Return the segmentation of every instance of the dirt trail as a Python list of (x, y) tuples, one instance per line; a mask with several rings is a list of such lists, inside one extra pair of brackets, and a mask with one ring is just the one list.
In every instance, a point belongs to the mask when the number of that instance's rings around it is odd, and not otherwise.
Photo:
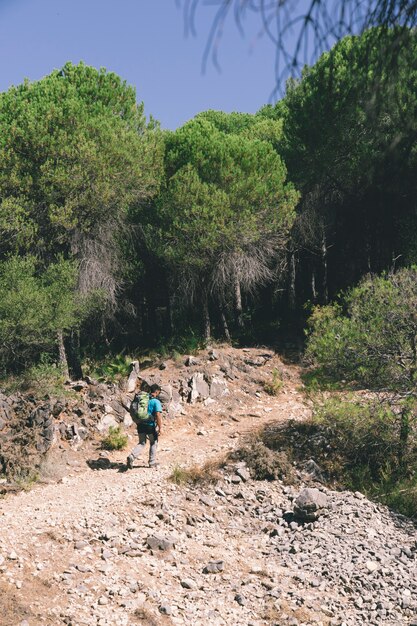
[[(36, 485), (31, 491), (10, 496), (0, 501), (0, 605), (4, 606), (1, 626), (25, 624), (32, 626), (39, 624), (107, 624), (154, 623), (191, 624), (183, 614), (169, 617), (159, 614), (157, 621), (137, 606), (146, 599), (142, 592), (151, 574), (155, 596), (172, 596), (172, 579), (160, 580), (154, 564), (144, 554), (141, 559), (122, 560), (117, 554), (117, 541), (111, 541), (127, 531), (143, 540), (150, 532), (163, 530), (163, 514), (155, 522), (155, 509), (170, 511), (171, 520), (185, 507), (181, 490), (168, 479), (174, 467), (200, 464), (234, 449), (245, 434), (272, 421), (301, 418), (310, 412), (297, 388), (299, 382), (297, 368), (286, 367), (284, 388), (278, 397), (272, 397), (256, 391), (256, 385), (247, 393), (240, 388), (241, 381), (237, 380), (230, 385), (231, 394), (223, 399), (217, 413), (201, 405), (190, 407), (185, 415), (165, 422), (164, 434), (159, 443), (157, 470), (148, 468), (138, 460), (133, 471), (123, 472), (127, 451), (109, 453), (109, 468), (98, 471), (90, 468), (82, 452), (78, 463), (59, 484)], [(109, 587), (115, 590), (119, 586), (132, 588), (136, 583), (135, 612), (131, 601), (118, 604), (117, 614), (109, 615)], [(194, 545), (187, 547), (187, 557), (180, 557), (176, 567), (185, 571), (191, 563), (208, 555), (222, 557), (209, 542), (208, 548)], [(235, 556), (234, 568), (239, 567), (239, 547), (230, 545), (230, 561)], [(102, 552), (103, 535), (110, 542), (109, 554)], [(213, 617), (213, 624), (233, 623), (221, 619)], [(99, 459), (99, 451), (89, 453), (90, 458)], [(175, 533), (176, 523), (168, 530)]]

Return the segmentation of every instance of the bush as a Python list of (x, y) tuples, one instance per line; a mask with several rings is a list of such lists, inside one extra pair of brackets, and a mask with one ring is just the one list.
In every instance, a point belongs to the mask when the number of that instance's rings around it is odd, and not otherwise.
[(383, 389), (396, 393), (415, 393), (417, 380), (417, 312), (415, 305), (417, 298), (417, 267), (404, 269), (394, 274), (367, 277), (355, 288), (341, 296), (340, 303), (315, 308), (309, 321), (308, 338), (306, 357), (312, 364), (319, 367), (332, 379), (352, 381), (376, 390)]
[(72, 394), (65, 386), (65, 382), (66, 378), (61, 368), (56, 365), (48, 354), (43, 353), (38, 363), (26, 369), (20, 376), (8, 377), (3, 383), (6, 393), (15, 393), (16, 391), (31, 392), (37, 397), (54, 396), (59, 396)]
[(319, 368), (319, 372), (334, 380), (343, 380), (386, 393), (386, 399), (396, 417), (397, 442), (395, 447), (397, 451), (397, 463), (402, 465), (415, 424), (417, 401), (417, 312), (415, 304), (417, 300), (417, 268), (413, 267), (388, 275), (367, 277), (358, 286), (342, 296), (341, 303), (315, 309), (309, 323), (309, 334), (306, 356), (311, 363)]
[(245, 461), (250, 470), (252, 477), (258, 480), (268, 480), (270, 481), (280, 479), (290, 484), (294, 481), (294, 469), (286, 451), (280, 450), (273, 450), (263, 441), (256, 441), (250, 443), (239, 450), (237, 454), (238, 458)]
[(130, 365), (134, 359), (130, 356), (121, 353), (109, 356), (98, 362), (85, 362), (85, 370), (92, 378), (96, 378), (100, 381), (108, 381), (117, 383), (129, 376), (130, 370)]
[(290, 484), (296, 480), (296, 469), (302, 470), (306, 462), (313, 459), (321, 470), (319, 479), (334, 487), (357, 490), (405, 515), (417, 516), (417, 439), (414, 434), (410, 438), (409, 446), (401, 464), (398, 460), (397, 416), (388, 405), (376, 400), (364, 402), (352, 397), (349, 401), (333, 397), (316, 406), (311, 419), (267, 426), (234, 455), (246, 462), (254, 478), (260, 480), (273, 480), (278, 479)]
[(187, 484), (192, 485), (214, 483), (220, 478), (219, 469), (224, 464), (224, 460), (215, 459), (205, 462), (202, 466), (194, 465), (186, 468), (179, 465), (175, 466), (170, 477), (171, 481), (178, 485), (183, 485)]
[(108, 450), (122, 450), (126, 447), (128, 442), (128, 438), (126, 434), (124, 434), (120, 426), (115, 427), (110, 427), (107, 435), (102, 441), (102, 448)]
[(283, 386), (283, 382), (281, 373), (274, 367), (272, 374), (272, 382), (264, 382), (263, 385), (265, 392), (272, 396), (277, 396), (281, 391)]
[(391, 474), (398, 471), (398, 452), (397, 417), (390, 407), (383, 403), (375, 402), (348, 401), (336, 398), (331, 398), (322, 405), (315, 408), (313, 420), (321, 429), (325, 437), (326, 444), (324, 453), (330, 461), (339, 458), (341, 463), (339, 471), (345, 481), (352, 481), (352, 486), (358, 488), (361, 476), (366, 480), (381, 481), (388, 471)]

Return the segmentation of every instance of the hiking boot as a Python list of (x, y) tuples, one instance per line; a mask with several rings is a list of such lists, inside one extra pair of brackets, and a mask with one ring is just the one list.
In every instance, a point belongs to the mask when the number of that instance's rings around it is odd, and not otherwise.
[(127, 469), (133, 469), (133, 462), (134, 460), (131, 454), (127, 458), (126, 463)]
[(159, 463), (157, 462), (150, 462), (149, 464), (149, 468), (152, 468), (157, 469), (159, 465)]

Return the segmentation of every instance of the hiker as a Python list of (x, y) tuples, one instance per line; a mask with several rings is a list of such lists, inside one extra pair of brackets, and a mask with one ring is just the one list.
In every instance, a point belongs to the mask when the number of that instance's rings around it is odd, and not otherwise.
[(156, 454), (158, 437), (162, 434), (162, 405), (158, 398), (162, 388), (157, 384), (154, 384), (149, 387), (149, 394), (146, 390), (136, 394), (131, 405), (131, 414), (133, 419), (137, 426), (137, 430), (139, 438), (139, 442), (132, 451), (127, 458), (127, 468), (132, 470), (134, 460), (142, 453), (146, 445), (148, 439), (150, 444), (149, 457), (149, 467), (156, 467)]

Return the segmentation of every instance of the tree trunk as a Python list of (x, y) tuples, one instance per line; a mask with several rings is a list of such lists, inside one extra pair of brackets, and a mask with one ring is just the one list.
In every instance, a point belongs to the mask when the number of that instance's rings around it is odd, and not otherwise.
[(405, 467), (406, 457), (407, 450), (409, 441), (409, 436), (411, 428), (410, 424), (412, 411), (408, 406), (404, 406), (401, 412), (400, 419), (400, 426), (399, 441), (397, 459), (398, 457), (398, 462), (399, 476), (401, 476)]
[(167, 314), (168, 330), (170, 335), (174, 335), (173, 309), (174, 311), (174, 299), (170, 288), (168, 291), (168, 299)]
[(58, 363), (66, 379), (69, 379), (69, 371), (67, 358), (65, 348), (63, 334), (63, 330), (58, 330), (57, 333), (58, 357)]
[(239, 278), (235, 277), (234, 293), (235, 299), (235, 314), (237, 326), (242, 329), (244, 325), (243, 320), (243, 315), (242, 300), (240, 283)]
[(72, 330), (70, 337), (66, 341), (66, 346), (67, 358), (69, 366), (69, 370), (71, 378), (76, 379), (82, 379), (83, 375), (80, 357), (80, 334), (78, 330)]
[(313, 271), (311, 275), (311, 286), (312, 298), (313, 302), (316, 302), (317, 299), (316, 282), (315, 272)]
[(296, 282), (296, 268), (295, 255), (293, 251), (290, 258), (290, 271), (289, 294), (289, 306), (290, 310), (295, 310), (296, 292), (295, 284)]
[(208, 295), (204, 288), (202, 295), (202, 308), (203, 336), (206, 341), (209, 341), (211, 336), (211, 327), (209, 311), (208, 302)]
[(231, 341), (231, 337), (228, 326), (226, 317), (224, 312), (224, 308), (222, 303), (220, 303), (219, 307), (222, 326), (223, 328), (223, 332), (227, 342), (230, 343)]
[(326, 304), (328, 303), (328, 263), (327, 248), (326, 235), (323, 227), (322, 235), (321, 250), (322, 270), (323, 274), (322, 279), (322, 285), (323, 303)]

